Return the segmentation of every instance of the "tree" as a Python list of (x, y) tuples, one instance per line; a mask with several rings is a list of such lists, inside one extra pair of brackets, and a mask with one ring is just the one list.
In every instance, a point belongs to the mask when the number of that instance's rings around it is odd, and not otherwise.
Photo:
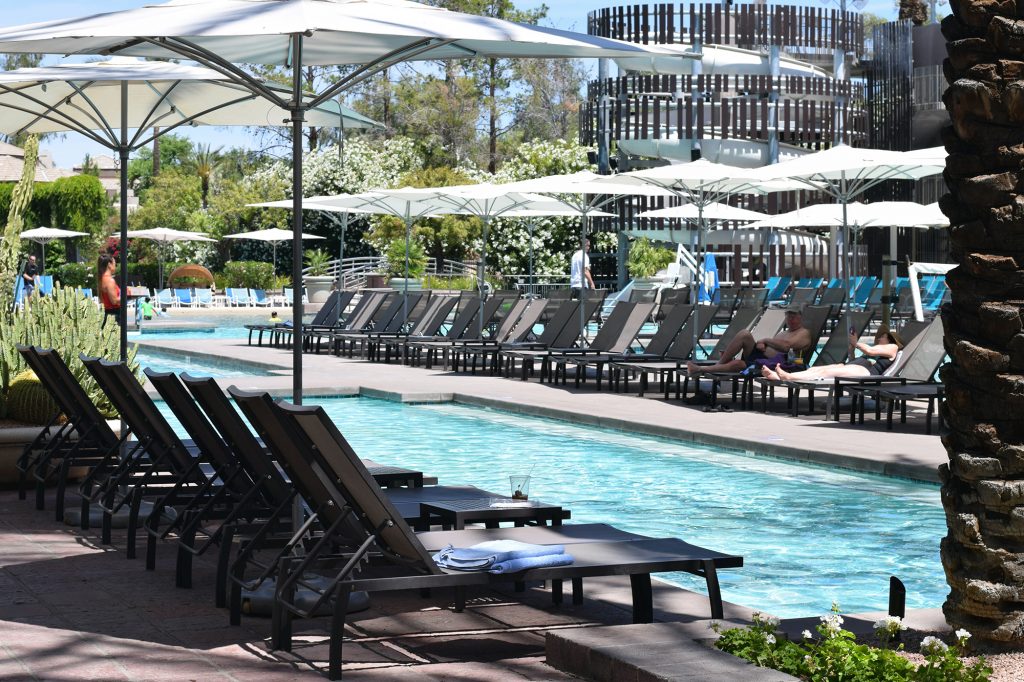
[[(446, 260), (463, 261), (470, 255), (472, 246), (481, 236), (481, 224), (478, 218), (468, 216), (446, 215), (441, 217), (423, 219), (416, 222), (412, 230), (415, 240), (422, 244), (428, 256), (440, 261)], [(413, 187), (439, 187), (469, 184), (474, 182), (469, 175), (456, 169), (435, 167), (410, 172), (403, 177), (399, 185)], [(405, 222), (392, 216), (381, 216), (373, 221), (373, 228), (368, 239), (378, 250), (384, 251), (395, 239), (405, 239)]]
[(208, 200), (211, 180), (219, 167), (221, 147), (212, 150), (211, 145), (200, 145), (194, 149), (189, 163), (200, 180), (201, 185), (202, 207), (205, 211), (208, 207)]
[(82, 175), (89, 175), (97, 177), (99, 176), (99, 169), (96, 163), (93, 159), (90, 154), (87, 153), (82, 161), (81, 172)]
[(473, 78), (459, 74), (453, 65), (447, 76), (443, 78), (428, 74), (402, 80), (396, 87), (395, 118), (403, 123), (403, 134), (418, 142), (428, 166), (458, 166), (466, 163), (472, 158), (477, 142), (477, 126), (481, 113), (480, 94)]
[(522, 84), (522, 89), (515, 98), (514, 117), (514, 127), (524, 141), (563, 139), (571, 139), (576, 137), (579, 125), (580, 93), (584, 85), (585, 73), (577, 60), (519, 60), (516, 65), (517, 78)]
[(131, 229), (136, 230), (164, 227), (179, 229), (186, 229), (198, 220), (192, 215), (200, 211), (202, 205), (201, 182), (198, 176), (180, 171), (165, 170), (160, 176), (153, 178), (151, 186), (140, 194), (140, 205), (129, 217)]
[(1018, 39), (1024, 29), (1014, 4), (993, 4), (985, 0), (955, 0), (942, 28), (948, 43), (947, 78), (951, 84), (943, 96), (953, 124), (944, 134), (948, 156), (945, 177), (951, 191), (940, 202), (950, 221), (951, 258), (957, 265), (946, 277), (953, 301), (942, 309), (946, 348), (951, 360), (941, 371), (946, 393), (944, 413), (948, 429), (942, 437), (950, 461), (940, 468), (948, 531), (940, 548), (950, 592), (942, 610), (952, 627), (963, 627), (982, 639), (1019, 646), (1024, 642), (1024, 510), (1024, 389), (1024, 216), (1018, 198), (1021, 191), (1020, 170), (1024, 162), (1024, 110), (1020, 96), (1020, 66), (1024, 61), (1024, 45)]
[[(193, 145), (191, 141), (183, 137), (170, 134), (161, 137), (161, 143), (158, 148), (159, 156), (159, 165), (165, 169), (175, 170), (184, 167), (193, 156)], [(154, 176), (153, 150), (149, 148), (141, 148), (129, 162), (128, 173), (130, 184), (140, 192), (151, 186)]]

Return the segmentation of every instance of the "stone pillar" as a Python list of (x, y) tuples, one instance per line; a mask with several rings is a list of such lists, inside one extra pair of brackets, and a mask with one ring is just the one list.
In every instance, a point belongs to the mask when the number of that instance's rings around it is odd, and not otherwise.
[(951, 590), (943, 609), (951, 626), (964, 627), (983, 639), (1019, 646), (1024, 642), (1024, 326), (1021, 319), (1024, 308), (1024, 68), (1024, 8), (1006, 0), (952, 0), (952, 14), (941, 23), (950, 56), (943, 66), (950, 86), (943, 97), (953, 123), (943, 136), (949, 154), (945, 176), (951, 193), (941, 199), (942, 210), (950, 217), (951, 256), (958, 266), (947, 275), (953, 302), (942, 310), (946, 349), (953, 361), (941, 371), (948, 398), (943, 412), (948, 425), (942, 436), (950, 461), (941, 468), (948, 533), (941, 543), (941, 556)]

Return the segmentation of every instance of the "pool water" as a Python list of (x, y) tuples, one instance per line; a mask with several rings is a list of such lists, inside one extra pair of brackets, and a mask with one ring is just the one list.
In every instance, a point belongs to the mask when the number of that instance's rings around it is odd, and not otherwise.
[[(724, 599), (784, 617), (810, 616), (826, 612), (834, 601), (847, 613), (887, 609), (888, 576), (895, 575), (906, 584), (908, 608), (939, 607), (947, 592), (937, 548), (946, 528), (937, 486), (822, 467), (802, 465), (705, 446), (454, 404), (403, 404), (365, 398), (339, 398), (320, 401), (361, 456), (434, 474), (442, 483), (472, 485), (508, 495), (510, 474), (532, 474), (530, 496), (570, 508), (573, 522), (607, 522), (629, 531), (657, 537), (673, 536), (710, 549), (744, 556), (744, 567), (719, 573)], [(695, 591), (705, 591), (702, 579), (684, 573), (659, 576)]]

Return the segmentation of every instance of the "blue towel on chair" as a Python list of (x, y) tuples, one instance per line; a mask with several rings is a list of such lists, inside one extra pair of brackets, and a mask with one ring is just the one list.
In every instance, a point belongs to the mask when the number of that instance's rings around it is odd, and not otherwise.
[(570, 554), (561, 553), (561, 554), (530, 557), (526, 557), (493, 564), (489, 569), (490, 573), (500, 574), (517, 572), (529, 569), (569, 565), (573, 563), (574, 559)]
[(468, 548), (456, 548), (449, 544), (433, 556), (434, 560), (439, 566), (456, 570), (479, 571), (489, 570), (493, 565), (521, 559), (559, 555), (564, 555), (564, 545), (536, 545), (510, 540), (496, 540), (480, 543)]

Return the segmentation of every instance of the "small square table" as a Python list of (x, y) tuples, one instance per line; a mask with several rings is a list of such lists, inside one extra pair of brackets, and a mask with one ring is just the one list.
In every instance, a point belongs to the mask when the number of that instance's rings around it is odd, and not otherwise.
[(516, 526), (523, 526), (530, 521), (557, 526), (561, 525), (562, 520), (571, 518), (571, 512), (559, 506), (532, 500), (520, 501), (509, 498), (480, 498), (476, 499), (446, 500), (420, 503), (421, 514), (418, 528), (429, 528), (431, 522), (440, 522), (444, 529), (462, 530), (467, 523), (484, 522), (487, 528), (498, 528), (500, 521), (514, 521)]

